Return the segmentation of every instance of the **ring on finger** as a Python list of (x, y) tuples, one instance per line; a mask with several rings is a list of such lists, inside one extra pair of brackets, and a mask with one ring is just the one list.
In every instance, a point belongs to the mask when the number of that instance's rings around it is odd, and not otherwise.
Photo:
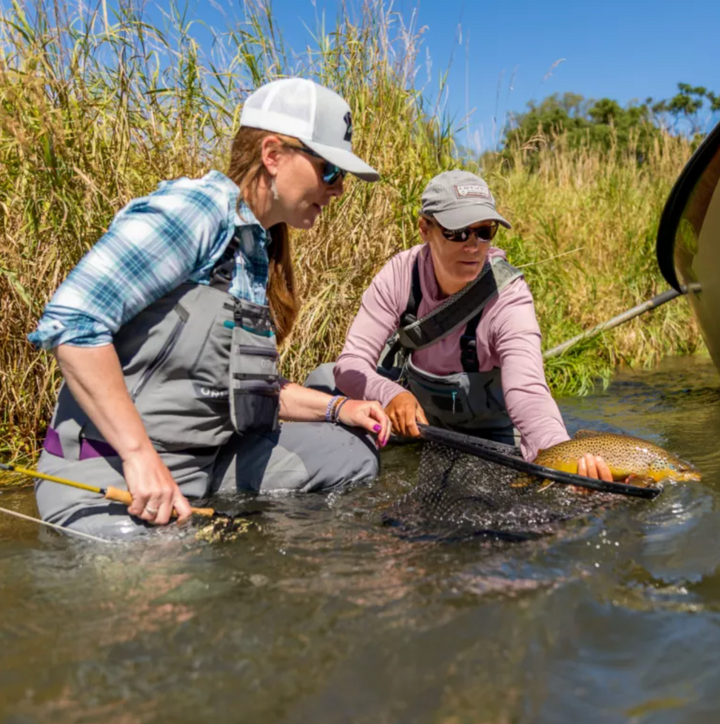
[(159, 512), (158, 509), (152, 507), (148, 505), (144, 508), (145, 512), (152, 516), (156, 516)]

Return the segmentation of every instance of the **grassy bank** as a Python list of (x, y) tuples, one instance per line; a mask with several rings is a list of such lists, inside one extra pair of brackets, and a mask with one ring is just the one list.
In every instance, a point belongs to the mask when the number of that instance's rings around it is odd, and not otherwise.
[[(457, 165), (450, 124), (414, 87), (419, 39), (378, 3), (370, 3), (327, 32), (318, 33), (315, 47), (299, 57), (286, 50), (271, 17), (261, 9), (251, 12), (246, 23), (218, 41), (211, 54), (193, 39), (193, 29), (179, 11), (168, 28), (152, 28), (124, 7), (114, 15), (101, 3), (96, 10), (16, 4), (0, 17), (0, 456), (32, 456), (52, 408), (59, 377), (50, 356), (35, 351), (25, 341), (53, 290), (108, 226), (115, 212), (132, 198), (153, 190), (161, 179), (200, 175), (210, 168), (226, 169), (228, 143), (237, 127), (242, 100), (252, 88), (277, 75), (306, 74), (338, 90), (353, 106), (356, 147), (384, 176), (376, 185), (348, 182), (346, 195), (329, 209), (311, 232), (294, 235), (295, 255), (304, 304), (297, 327), (283, 354), (285, 374), (299, 381), (313, 366), (336, 357), (367, 282), (394, 253), (417, 243), (416, 215), (423, 186), (434, 174)], [(516, 149), (513, 164), (490, 163), (484, 172), (514, 228), (497, 239), (515, 265), (523, 265), (534, 294), (547, 348), (666, 288), (655, 266), (653, 244), (661, 209), (672, 182), (690, 154), (685, 142), (666, 136), (640, 169), (632, 159), (564, 148), (562, 138), (538, 140), (539, 150)], [(582, 392), (621, 361), (649, 365), (664, 355), (694, 352), (700, 341), (685, 302), (674, 302), (548, 364), (548, 375), (556, 392)]]

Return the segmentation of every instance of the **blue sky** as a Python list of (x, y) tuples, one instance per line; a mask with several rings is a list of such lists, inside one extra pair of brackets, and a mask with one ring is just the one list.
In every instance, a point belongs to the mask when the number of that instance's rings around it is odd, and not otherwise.
[[(417, 28), (424, 28), (422, 66), (416, 82), (432, 95), (438, 79), (450, 64), (447, 107), (460, 124), (469, 109), (472, 113), (466, 130), (460, 133), (460, 141), (485, 148), (493, 145), (508, 111), (522, 111), (529, 100), (540, 100), (551, 93), (571, 91), (593, 98), (610, 97), (624, 104), (634, 99), (667, 98), (674, 94), (678, 81), (705, 86), (720, 94), (720, 0), (607, 0), (603, 3), (592, 3), (581, 0), (514, 0), (510, 3), (471, 0), (396, 0), (392, 7), (409, 22), (415, 11)], [(338, 0), (274, 0), (271, 6), (288, 45), (299, 51), (313, 42), (310, 32), (324, 13), (330, 26), (339, 6)], [(243, 0), (189, 0), (189, 15), (221, 31), (228, 24), (243, 17)], [(426, 73), (425, 52), (432, 60), (430, 79)]]

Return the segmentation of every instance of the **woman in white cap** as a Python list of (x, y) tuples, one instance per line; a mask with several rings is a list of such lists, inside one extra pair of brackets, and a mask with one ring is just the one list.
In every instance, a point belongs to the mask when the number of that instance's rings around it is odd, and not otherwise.
[[(471, 173), (454, 169), (434, 177), (423, 192), (419, 228), (423, 243), (396, 255), (379, 272), (366, 291), (334, 371), (336, 387), (354, 398), (380, 400), (397, 435), (419, 437), (418, 422), (430, 423), (504, 443), (520, 445), (524, 458), (532, 461), (539, 450), (570, 439), (546, 383), (540, 345), (540, 332), (530, 291), (520, 272), (507, 263), (505, 253), (491, 244), (499, 225), (511, 226), (498, 212), (486, 181)], [(581, 462), (580, 473), (612, 480), (607, 464), (589, 454)]]
[[(185, 178), (161, 184), (155, 192), (133, 201), (117, 214), (108, 231), (76, 266), (48, 304), (30, 341), (55, 353), (65, 379), (38, 464), (42, 471), (82, 482), (128, 488), (134, 501), (128, 509), (92, 494), (42, 481), (35, 491), (43, 519), (86, 532), (117, 535), (137, 532), (149, 524), (167, 524), (174, 512), (182, 520), (191, 514), (187, 498), (205, 497), (221, 489), (259, 490), (322, 490), (377, 474), (377, 451), (365, 430), (386, 439), (390, 422), (377, 402), (352, 400), (301, 387), (277, 376), (277, 346), (290, 332), (298, 310), (287, 227), (310, 229), (325, 206), (343, 193), (343, 178), (347, 171), (369, 182), (379, 175), (351, 152), (352, 125), (349, 105), (334, 92), (303, 78), (269, 82), (247, 98), (241, 116), (241, 127), (233, 142), (228, 175), (213, 171), (197, 181)], [(279, 426), (278, 417), (298, 423)]]

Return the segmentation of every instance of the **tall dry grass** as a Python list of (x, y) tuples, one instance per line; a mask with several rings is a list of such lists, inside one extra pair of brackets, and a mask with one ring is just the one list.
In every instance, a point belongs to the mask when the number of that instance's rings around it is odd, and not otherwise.
[[(457, 165), (451, 124), (415, 89), (418, 37), (380, 2), (369, 0), (353, 18), (346, 13), (332, 30), (318, 33), (316, 46), (300, 57), (286, 49), (271, 14), (261, 6), (249, 7), (246, 22), (218, 40), (211, 52), (194, 41), (191, 24), (176, 7), (169, 8), (170, 27), (153, 28), (123, 0), (112, 15), (103, 2), (90, 11), (84, 5), (46, 6), (41, 1), (15, 4), (0, 15), (0, 452), (4, 457), (33, 455), (50, 413), (59, 379), (51, 356), (37, 352), (25, 341), (50, 295), (70, 269), (106, 229), (115, 213), (132, 198), (150, 192), (162, 179), (201, 175), (211, 168), (226, 170), (228, 142), (236, 130), (243, 98), (262, 82), (281, 75), (304, 74), (338, 90), (353, 107), (356, 149), (383, 173), (382, 181), (372, 185), (348, 180), (346, 194), (327, 210), (313, 231), (294, 235), (297, 274), (304, 303), (296, 329), (283, 353), (284, 372), (298, 381), (317, 364), (336, 357), (367, 282), (393, 254), (418, 242), (416, 216), (423, 187), (433, 175)], [(643, 167), (620, 157), (605, 158), (593, 150), (566, 150), (561, 139), (544, 139), (529, 164), (529, 149), (517, 149), (513, 164), (488, 166), (486, 173), (503, 210), (514, 222), (514, 230), (498, 237), (513, 263), (525, 266), (548, 347), (665, 288), (654, 263), (653, 240), (664, 198), (690, 151), (684, 141), (665, 136)], [(698, 335), (685, 304), (678, 301), (549, 363), (549, 378), (557, 391), (583, 391), (620, 361), (648, 365), (664, 354), (693, 352), (698, 346)]]
[[(498, 244), (506, 249), (513, 263), (524, 267), (525, 275), (533, 291), (546, 350), (669, 288), (656, 267), (655, 242), (662, 209), (675, 179), (691, 155), (692, 148), (686, 138), (661, 135), (641, 166), (637, 164), (634, 145), (604, 153), (591, 147), (568, 149), (564, 138), (537, 138), (533, 148), (515, 149), (512, 163), (497, 164), (487, 175), (515, 226)], [(622, 364), (650, 367), (666, 355), (691, 354), (704, 347), (688, 305), (682, 298), (642, 316), (546, 362), (547, 376), (555, 392), (575, 394), (589, 392), (599, 377), (606, 382), (615, 366)]]

